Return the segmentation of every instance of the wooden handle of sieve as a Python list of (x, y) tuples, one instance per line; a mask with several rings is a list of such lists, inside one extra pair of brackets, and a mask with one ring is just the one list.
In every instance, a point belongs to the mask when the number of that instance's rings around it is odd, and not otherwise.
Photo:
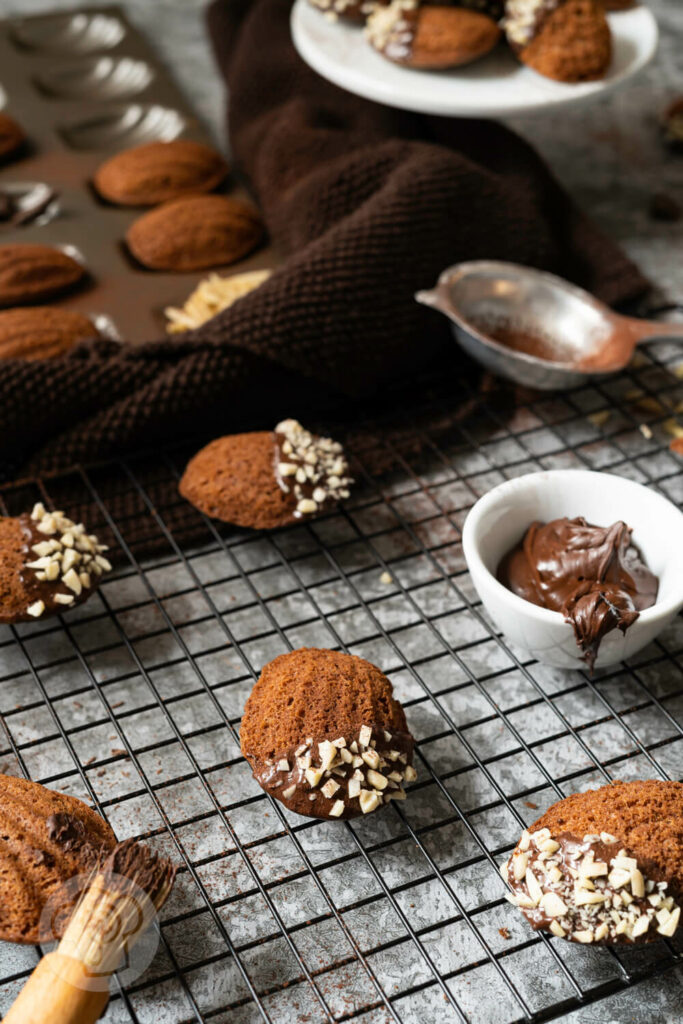
[(43, 957), (34, 970), (3, 1020), (3, 1024), (94, 1024), (103, 1013), (109, 999), (109, 989), (102, 991), (92, 988), (92, 977), (81, 961), (55, 951)]

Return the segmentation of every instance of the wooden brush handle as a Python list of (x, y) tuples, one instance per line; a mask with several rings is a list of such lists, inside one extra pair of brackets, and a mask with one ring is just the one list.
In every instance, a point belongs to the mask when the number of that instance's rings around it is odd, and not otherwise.
[(99, 991), (87, 987), (90, 980), (85, 964), (75, 959), (55, 951), (43, 957), (34, 970), (3, 1020), (3, 1024), (94, 1024), (104, 1011), (109, 998), (109, 990)]

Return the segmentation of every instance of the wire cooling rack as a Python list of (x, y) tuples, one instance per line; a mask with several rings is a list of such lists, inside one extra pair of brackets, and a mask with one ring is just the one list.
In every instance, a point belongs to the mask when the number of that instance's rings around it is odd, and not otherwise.
[[(373, 433), (356, 430), (346, 439), (358, 484), (344, 508), (319, 520), (265, 535), (231, 530), (202, 517), (179, 499), (175, 484), (192, 447), (128, 459), (0, 491), (3, 512), (16, 513), (40, 499), (70, 510), (87, 505), (92, 528), (107, 534), (122, 555), (118, 567), (89, 602), (62, 618), (0, 631), (0, 768), (90, 800), (109, 820), (119, 837), (139, 836), (181, 865), (176, 887), (162, 915), (159, 952), (149, 969), (126, 989), (117, 987), (105, 1020), (161, 1024), (188, 1022), (455, 1021), (491, 1024), (552, 1019), (681, 963), (681, 940), (635, 949), (584, 948), (534, 933), (505, 899), (498, 868), (525, 826), (560, 796), (615, 778), (680, 778), (683, 773), (683, 630), (680, 618), (629, 664), (591, 677), (526, 662), (511, 638), (497, 635), (471, 587), (460, 545), (461, 526), (473, 501), (503, 479), (544, 468), (587, 467), (637, 478), (678, 503), (683, 499), (683, 461), (667, 449), (681, 394), (675, 347), (659, 344), (618, 379), (558, 396), (529, 395), (505, 406), (510, 392), (477, 392), (455, 383), (449, 396)], [(371, 659), (390, 675), (417, 741), (418, 779), (405, 802), (351, 823), (319, 822), (293, 816), (259, 790), (238, 750), (241, 708), (263, 664), (282, 651), (304, 645), (339, 647)], [(38, 959), (39, 949), (2, 944), (0, 948), (0, 1010), (6, 1010)], [(454, 421), (446, 414), (457, 407), (468, 411)], [(187, 541), (186, 515), (195, 531)]]

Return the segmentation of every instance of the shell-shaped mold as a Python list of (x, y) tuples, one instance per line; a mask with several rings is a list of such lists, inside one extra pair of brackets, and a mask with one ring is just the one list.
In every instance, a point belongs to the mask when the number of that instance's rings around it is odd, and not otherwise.
[(56, 65), (43, 69), (34, 76), (34, 83), (41, 92), (49, 98), (62, 99), (120, 100), (136, 96), (147, 88), (155, 77), (152, 69), (145, 61), (128, 57), (114, 57), (105, 55)]
[(171, 141), (180, 135), (186, 127), (187, 121), (177, 110), (156, 104), (152, 105), (132, 104), (114, 107), (83, 120), (62, 126), (59, 130), (66, 143), (75, 150), (89, 150), (127, 147), (155, 141)]
[(14, 230), (19, 227), (28, 227), (41, 226), (50, 222), (58, 215), (60, 207), (59, 194), (46, 182), (22, 182), (4, 182), (0, 188), (0, 230)]
[(83, 55), (114, 48), (122, 41), (126, 33), (125, 26), (119, 18), (103, 13), (75, 13), (71, 14), (56, 14), (18, 20), (12, 26), (11, 37), (15, 44), (25, 49), (48, 52), (69, 53)]

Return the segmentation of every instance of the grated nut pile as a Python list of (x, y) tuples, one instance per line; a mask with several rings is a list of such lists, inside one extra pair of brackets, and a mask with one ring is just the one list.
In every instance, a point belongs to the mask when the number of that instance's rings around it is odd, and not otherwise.
[(271, 270), (258, 270), (224, 277), (214, 273), (200, 282), (181, 308), (167, 307), (164, 311), (168, 321), (167, 330), (168, 334), (181, 333), (197, 328), (220, 312), (228, 308), (240, 298), (259, 287), (271, 274)]

